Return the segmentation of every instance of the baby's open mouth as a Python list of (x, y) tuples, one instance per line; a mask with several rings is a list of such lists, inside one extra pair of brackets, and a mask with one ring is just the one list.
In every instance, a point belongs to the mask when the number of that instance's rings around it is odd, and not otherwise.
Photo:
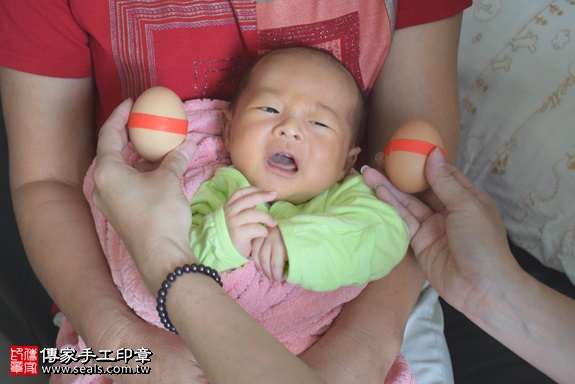
[(296, 162), (294, 158), (290, 155), (282, 153), (277, 153), (268, 159), (268, 163), (272, 166), (280, 169), (287, 172), (294, 173), (298, 171), (298, 167)]

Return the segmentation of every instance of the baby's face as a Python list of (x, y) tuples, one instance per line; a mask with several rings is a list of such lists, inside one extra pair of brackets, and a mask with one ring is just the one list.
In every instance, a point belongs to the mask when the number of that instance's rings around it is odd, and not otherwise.
[(326, 190), (337, 181), (342, 179), (352, 165), (360, 149), (352, 146), (354, 131), (350, 124), (350, 117), (356, 104), (356, 90), (352, 79), (333, 65), (326, 65), (325, 59), (307, 54), (293, 53), (268, 57), (256, 64), (250, 76), (246, 87), (237, 101), (233, 116), (228, 116), (231, 122), (226, 131), (226, 147), (230, 153), (233, 165), (253, 184), (263, 190), (276, 191), (278, 200), (284, 200), (296, 204), (304, 202)]

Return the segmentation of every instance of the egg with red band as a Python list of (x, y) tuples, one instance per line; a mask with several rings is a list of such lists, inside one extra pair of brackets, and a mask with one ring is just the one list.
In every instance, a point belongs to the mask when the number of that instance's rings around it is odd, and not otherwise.
[(128, 128), (130, 139), (136, 150), (143, 158), (153, 162), (161, 160), (165, 155), (183, 142), (186, 138), (188, 123), (184, 106), (178, 95), (168, 88), (157, 86), (148, 89), (141, 94), (134, 103), (128, 122)]
[(443, 142), (439, 133), (434, 126), (426, 122), (418, 120), (413, 120), (402, 125), (392, 136), (386, 147), (384, 154), (384, 168), (386, 175), (395, 187), (406, 193), (414, 193), (421, 192), (427, 189), (429, 185), (425, 176), (425, 165), (428, 157), (435, 148), (439, 148), (445, 157), (445, 152)]

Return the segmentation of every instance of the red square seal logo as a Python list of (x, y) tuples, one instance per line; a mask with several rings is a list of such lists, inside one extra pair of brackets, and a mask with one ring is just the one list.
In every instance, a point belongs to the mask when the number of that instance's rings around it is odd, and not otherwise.
[(38, 375), (38, 346), (10, 346), (10, 375)]

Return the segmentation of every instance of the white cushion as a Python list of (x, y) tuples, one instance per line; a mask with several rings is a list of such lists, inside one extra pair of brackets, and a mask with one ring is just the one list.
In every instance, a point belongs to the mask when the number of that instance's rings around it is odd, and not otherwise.
[(474, 5), (465, 11), (459, 53), (460, 66), (459, 71), (462, 130), (458, 167), (481, 188), (497, 201), (512, 241), (528, 251), (549, 267), (562, 271), (575, 283), (575, 1), (533, 2), (514, 0), (475, 0)]

